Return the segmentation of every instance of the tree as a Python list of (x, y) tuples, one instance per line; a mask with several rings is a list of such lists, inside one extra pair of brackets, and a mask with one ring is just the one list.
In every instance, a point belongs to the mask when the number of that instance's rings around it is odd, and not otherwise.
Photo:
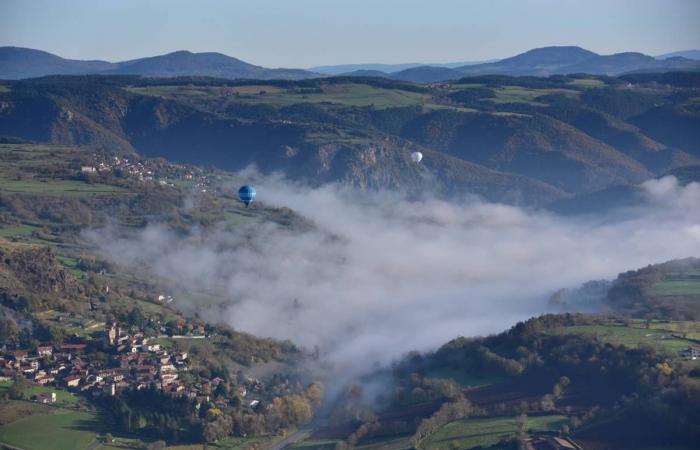
[(20, 337), (20, 331), (18, 326), (14, 319), (10, 318), (0, 318), (0, 342), (12, 342), (14, 343), (18, 341)]
[(30, 384), (25, 378), (21, 377), (17, 377), (13, 383), (8, 390), (8, 394), (9, 398), (17, 400), (24, 399), (26, 398), (26, 391), (30, 388)]

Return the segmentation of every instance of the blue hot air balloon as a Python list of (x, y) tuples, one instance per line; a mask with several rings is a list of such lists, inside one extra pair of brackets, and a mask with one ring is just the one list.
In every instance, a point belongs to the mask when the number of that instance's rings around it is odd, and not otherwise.
[(248, 207), (254, 200), (256, 195), (256, 191), (253, 187), (248, 185), (244, 185), (238, 190), (240, 200)]

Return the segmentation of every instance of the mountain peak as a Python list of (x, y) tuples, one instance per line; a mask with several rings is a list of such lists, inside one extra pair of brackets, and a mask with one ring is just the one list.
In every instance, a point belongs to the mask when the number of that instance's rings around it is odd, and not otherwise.
[(590, 51), (577, 46), (550, 46), (533, 49), (502, 61), (503, 62), (510, 60), (520, 63), (525, 62), (540, 64), (572, 64), (580, 62), (586, 59), (598, 56), (595, 52)]

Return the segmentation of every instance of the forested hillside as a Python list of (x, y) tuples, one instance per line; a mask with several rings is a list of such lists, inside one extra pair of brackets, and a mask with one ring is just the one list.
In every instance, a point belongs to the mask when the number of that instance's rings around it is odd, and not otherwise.
[[(541, 205), (560, 199), (622, 185), (632, 185), (677, 168), (700, 164), (698, 100), (699, 80), (695, 73), (620, 77), (558, 76), (543, 78), (492, 76), (465, 78), (455, 82), (424, 86), (376, 78), (332, 78), (300, 81), (242, 82), (197, 78), (159, 80), (130, 77), (55, 77), (4, 83), (0, 88), (0, 134), (41, 142), (90, 145), (126, 153), (165, 157), (174, 161), (238, 170), (252, 163), (264, 171), (282, 170), (290, 177), (318, 183), (340, 181), (366, 188), (386, 188), (446, 195), (474, 193), (492, 200)], [(411, 151), (424, 152), (423, 164), (417, 166), (409, 160)]]

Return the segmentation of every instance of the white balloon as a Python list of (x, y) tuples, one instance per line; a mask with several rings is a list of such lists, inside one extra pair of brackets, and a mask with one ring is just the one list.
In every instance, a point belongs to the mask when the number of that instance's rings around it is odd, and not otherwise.
[(411, 157), (412, 161), (417, 163), (421, 161), (423, 157), (423, 154), (420, 152), (416, 152), (418, 151), (411, 153)]

